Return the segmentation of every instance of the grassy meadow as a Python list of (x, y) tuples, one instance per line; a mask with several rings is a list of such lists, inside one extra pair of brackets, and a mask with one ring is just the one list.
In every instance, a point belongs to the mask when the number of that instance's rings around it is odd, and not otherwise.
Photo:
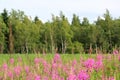
[(0, 57), (0, 80), (120, 80), (120, 54), (10, 54), (1, 54)]

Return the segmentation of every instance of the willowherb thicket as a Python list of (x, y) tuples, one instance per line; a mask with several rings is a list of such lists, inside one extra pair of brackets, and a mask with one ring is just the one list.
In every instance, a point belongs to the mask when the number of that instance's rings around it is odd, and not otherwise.
[[(95, 54), (94, 53), (95, 57), (92, 57), (90, 56), (86, 58), (82, 57), (82, 54), (77, 60), (76, 58), (66, 61), (63, 60), (60, 54), (56, 53), (52, 59), (51, 60), (47, 60), (43, 57), (36, 56), (33, 61), (28, 59), (28, 62), (30, 63), (25, 63), (25, 62), (22, 57), (18, 57), (17, 59), (13, 58), (11, 58), (7, 61), (3, 62), (0, 66), (0, 80), (119, 80), (120, 78), (120, 56), (118, 52), (116, 51), (112, 53), (114, 54)], [(48, 54), (46, 54), (42, 56), (46, 56)], [(67, 60), (67, 55), (66, 58)]]

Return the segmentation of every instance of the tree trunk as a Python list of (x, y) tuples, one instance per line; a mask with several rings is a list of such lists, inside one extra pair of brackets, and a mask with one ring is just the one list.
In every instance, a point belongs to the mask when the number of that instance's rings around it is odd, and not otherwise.
[(54, 53), (55, 49), (54, 51), (54, 44), (52, 32), (50, 32), (50, 36), (51, 42), (51, 53)]
[(98, 50), (97, 45), (96, 43), (96, 54), (98, 54)]
[(27, 42), (25, 42), (25, 45), (26, 53), (28, 53), (28, 49)]
[(61, 36), (61, 42), (62, 46), (61, 51), (62, 49), (62, 53), (64, 53), (64, 42)]
[(89, 53), (90, 55), (92, 52), (92, 44), (90, 44)]
[(47, 47), (48, 48), (47, 36), (45, 34), (45, 48), (44, 46), (43, 50), (44, 48), (46, 53), (48, 51)]
[(4, 46), (0, 45), (0, 53), (3, 53), (3, 47)]
[(63, 53), (65, 53), (66, 52), (67, 44), (65, 39), (64, 44)]
[(13, 40), (12, 27), (10, 22), (9, 27), (9, 53), (13, 53)]

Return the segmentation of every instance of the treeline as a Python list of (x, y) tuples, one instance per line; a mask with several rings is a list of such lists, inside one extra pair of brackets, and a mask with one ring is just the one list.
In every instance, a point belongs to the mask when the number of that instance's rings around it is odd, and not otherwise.
[(44, 23), (36, 16), (33, 21), (31, 18), (24, 14), (24, 12), (19, 10), (18, 11), (14, 10), (11, 10), (11, 12), (8, 12), (5, 8), (1, 14), (0, 12), (0, 53), (44, 53), (42, 52), (51, 53), (57, 52), (62, 53), (78, 53), (91, 51), (96, 52), (94, 51), (100, 50), (105, 52), (109, 52), (110, 51), (114, 48), (119, 48), (120, 46), (120, 18), (115, 18), (117, 19), (112, 18), (108, 10), (106, 10), (106, 12), (103, 16), (103, 18), (99, 17), (96, 19), (98, 20), (93, 23), (89, 23), (89, 21), (85, 16), (81, 22), (78, 15), (74, 14), (73, 15), (72, 22), (70, 23), (65, 15), (64, 15), (61, 11), (59, 16), (52, 15), (52, 20)]

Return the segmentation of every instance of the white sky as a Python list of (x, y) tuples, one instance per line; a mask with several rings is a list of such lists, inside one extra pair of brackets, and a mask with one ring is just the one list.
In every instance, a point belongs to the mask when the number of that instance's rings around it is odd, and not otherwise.
[(77, 14), (80, 18), (81, 20), (83, 17), (87, 17), (91, 22), (97, 20), (95, 19), (99, 16), (102, 16), (105, 12), (106, 8), (107, 9), (109, 10), (111, 15), (113, 16), (111, 17), (118, 18), (120, 15), (120, 0), (0, 0), (0, 12), (2, 12), (5, 7), (8, 11), (11, 11), (11, 9), (19, 10), (24, 11), (26, 15), (33, 17), (37, 16), (44, 22), (50, 20), (51, 20), (51, 14), (58, 15), (59, 15), (60, 11), (61, 11), (66, 15), (64, 16), (68, 17), (69, 21), (71, 21), (73, 13)]

